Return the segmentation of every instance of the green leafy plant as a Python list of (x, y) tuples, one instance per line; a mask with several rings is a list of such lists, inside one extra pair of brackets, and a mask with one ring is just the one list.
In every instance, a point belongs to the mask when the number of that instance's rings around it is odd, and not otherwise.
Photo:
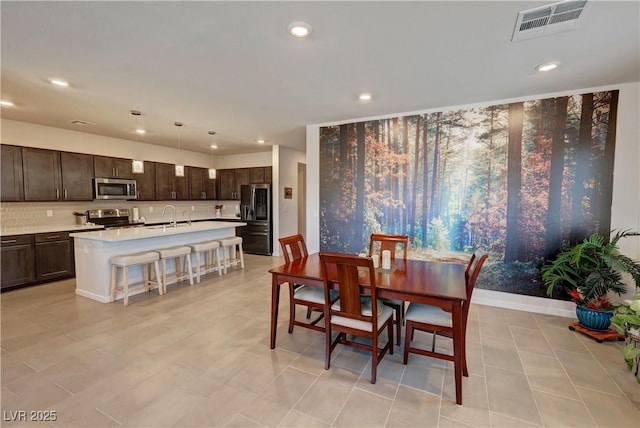
[[(623, 356), (629, 370), (633, 370), (634, 364), (637, 364), (640, 357), (640, 343), (636, 343), (640, 340), (640, 292), (629, 300), (625, 300), (623, 304), (617, 307), (614, 311), (614, 315), (611, 319), (611, 324), (618, 333), (628, 335), (628, 344), (622, 348)], [(640, 371), (636, 371), (636, 379), (640, 384)]]
[(620, 295), (626, 293), (627, 289), (622, 274), (629, 273), (635, 282), (636, 287), (640, 287), (640, 263), (620, 253), (618, 246), (619, 240), (626, 237), (640, 236), (640, 232), (622, 231), (616, 231), (614, 236), (608, 242), (605, 236), (593, 234), (580, 243), (562, 249), (555, 259), (542, 267), (541, 272), (543, 281), (547, 289), (547, 295), (552, 296), (558, 291), (563, 292), (579, 305), (583, 305), (592, 309), (613, 310), (613, 306), (608, 297), (609, 292)]

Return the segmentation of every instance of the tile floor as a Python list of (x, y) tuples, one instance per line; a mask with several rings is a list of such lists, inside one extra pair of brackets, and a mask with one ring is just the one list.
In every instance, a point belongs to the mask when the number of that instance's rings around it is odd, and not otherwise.
[[(210, 275), (199, 286), (171, 285), (165, 297), (152, 293), (133, 297), (127, 309), (120, 304), (101, 304), (75, 295), (73, 279), (1, 294), (2, 426), (126, 427), (442, 427), (640, 427), (640, 387), (626, 369), (620, 355), (621, 342), (598, 343), (567, 329), (569, 319), (477, 305), (471, 307), (468, 338), (469, 377), (463, 380), (463, 406), (455, 405), (453, 378), (450, 363), (411, 354), (407, 367), (401, 363), (401, 348), (381, 363), (376, 386), (369, 383), (369, 356), (361, 351), (338, 348), (330, 370), (324, 371), (323, 335), (297, 327), (292, 335), (286, 334), (287, 298), (283, 293), (277, 350), (269, 351), (270, 266), (280, 264), (283, 259), (248, 255), (244, 272), (237, 270), (224, 277)], [(57, 420), (47, 423), (17, 420), (19, 411), (53, 411)], [(429, 347), (430, 337), (419, 333), (416, 338)], [(446, 339), (438, 339), (437, 346), (449, 346)]]

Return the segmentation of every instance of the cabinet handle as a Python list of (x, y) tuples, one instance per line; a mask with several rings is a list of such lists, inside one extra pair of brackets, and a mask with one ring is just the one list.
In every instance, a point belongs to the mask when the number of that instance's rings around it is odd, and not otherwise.
[(59, 189), (56, 189), (56, 200), (60, 199), (60, 193)]
[(116, 167), (115, 170), (115, 174), (117, 178), (119, 175), (119, 168)]
[(56, 236), (47, 236), (46, 239), (58, 239), (61, 237), (58, 235), (54, 235)]
[(64, 189), (63, 192), (63, 196), (64, 194), (63, 199), (67, 200), (66, 199), (68, 198), (68, 194), (67, 189)]
[(140, 197), (140, 191), (137, 191), (136, 194), (136, 198), (139, 199)]
[(14, 239), (15, 240), (2, 240), (1, 243), (4, 244), (16, 243), (18, 241)]
[(202, 199), (206, 199), (206, 192), (202, 192)]

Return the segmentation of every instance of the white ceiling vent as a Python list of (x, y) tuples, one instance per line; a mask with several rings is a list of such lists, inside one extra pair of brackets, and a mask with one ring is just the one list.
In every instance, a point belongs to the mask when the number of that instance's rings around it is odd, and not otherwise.
[(587, 4), (587, 0), (581, 0), (577, 1), (566, 1), (520, 12), (519, 12), (512, 39), (512, 42), (553, 34), (564, 31), (575, 29), (584, 13)]
[(69, 123), (69, 124), (81, 126), (93, 126), (97, 124), (95, 123), (82, 120), (71, 120), (67, 122)]

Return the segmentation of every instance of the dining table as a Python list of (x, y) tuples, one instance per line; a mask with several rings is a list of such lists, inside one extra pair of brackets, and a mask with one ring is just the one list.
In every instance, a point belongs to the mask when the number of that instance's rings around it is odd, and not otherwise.
[[(457, 404), (462, 404), (462, 369), (465, 356), (465, 343), (466, 327), (463, 322), (463, 306), (467, 299), (465, 283), (465, 265), (453, 263), (398, 258), (392, 261), (390, 269), (375, 268), (375, 281), (378, 297), (394, 299), (437, 306), (452, 314), (453, 342), (453, 358), (455, 378), (456, 400)], [(324, 280), (319, 253), (314, 253), (307, 256), (273, 268), (269, 270), (272, 275), (271, 321), (270, 349), (275, 349), (276, 343), (280, 289), (282, 284), (301, 284), (314, 287), (324, 287)], [(365, 295), (370, 287), (371, 281), (368, 274), (360, 276), (362, 291)], [(333, 282), (337, 277), (336, 267), (327, 269), (328, 283)]]

